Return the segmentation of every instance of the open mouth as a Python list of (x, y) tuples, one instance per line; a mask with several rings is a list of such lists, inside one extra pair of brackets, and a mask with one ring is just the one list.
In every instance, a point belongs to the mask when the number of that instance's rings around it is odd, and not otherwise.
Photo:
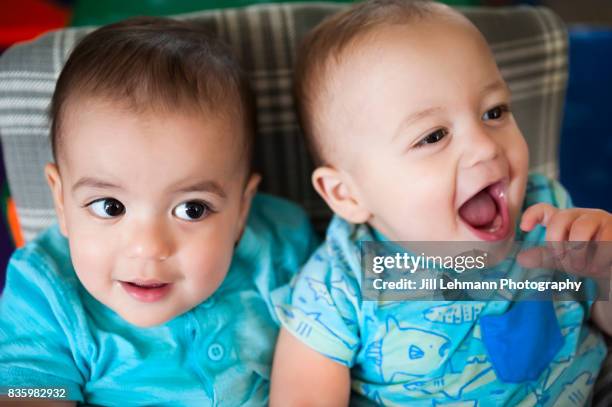
[(147, 302), (154, 302), (160, 300), (167, 295), (171, 288), (171, 284), (157, 281), (140, 281), (120, 281), (121, 285), (127, 293), (138, 301)]
[(481, 190), (461, 205), (458, 211), (459, 216), (468, 227), (480, 240), (491, 241), (496, 241), (504, 239), (508, 236), (511, 231), (509, 209), (507, 201), (507, 181), (503, 180), (489, 185)]

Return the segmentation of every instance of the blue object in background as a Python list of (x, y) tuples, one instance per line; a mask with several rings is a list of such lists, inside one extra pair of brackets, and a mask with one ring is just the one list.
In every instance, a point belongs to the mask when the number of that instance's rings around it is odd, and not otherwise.
[(569, 78), (561, 140), (560, 167), (560, 178), (562, 183), (569, 191), (576, 206), (601, 208), (612, 212), (612, 29), (582, 27), (570, 29)]

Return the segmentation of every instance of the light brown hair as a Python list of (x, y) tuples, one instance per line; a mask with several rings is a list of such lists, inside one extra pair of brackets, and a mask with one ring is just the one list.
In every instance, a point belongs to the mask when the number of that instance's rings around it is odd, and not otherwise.
[(447, 7), (428, 0), (371, 0), (357, 4), (346, 10), (326, 19), (312, 30), (304, 39), (299, 49), (295, 66), (294, 93), (300, 124), (308, 147), (317, 166), (325, 164), (325, 153), (318, 132), (317, 119), (314, 107), (325, 88), (329, 79), (330, 67), (334, 64), (339, 64), (349, 48), (373, 30), (384, 25), (406, 24), (439, 14)]

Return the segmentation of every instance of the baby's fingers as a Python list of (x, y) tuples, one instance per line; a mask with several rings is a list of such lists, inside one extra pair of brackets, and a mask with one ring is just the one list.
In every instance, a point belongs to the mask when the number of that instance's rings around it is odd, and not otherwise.
[(612, 242), (612, 215), (604, 212), (603, 218), (599, 226), (599, 229), (595, 240), (599, 241)]
[[(548, 222), (546, 234), (546, 240), (550, 242), (563, 242), (569, 240), (570, 229), (573, 228), (574, 223), (581, 215), (581, 211), (570, 209), (568, 210), (558, 211)], [(561, 246), (556, 245), (552, 247), (558, 248)]]
[(590, 242), (590, 244), (595, 249), (591, 251), (590, 260), (589, 274), (597, 278), (610, 279), (612, 272), (612, 250), (610, 250), (611, 242)]
[(521, 230), (526, 231), (526, 232), (530, 231), (538, 224), (545, 226), (547, 226), (550, 220), (558, 211), (558, 209), (549, 204), (543, 203), (539, 203), (530, 207), (524, 212), (522, 217), (520, 226)]
[(599, 227), (597, 234), (595, 238), (596, 242), (590, 242), (597, 248), (593, 256), (592, 254), (591, 272), (596, 275), (602, 278), (610, 279), (612, 276), (612, 216), (608, 213), (604, 212)]
[(590, 214), (585, 214), (583, 213), (577, 217), (571, 225), (571, 228), (569, 232), (569, 241), (582, 241), (586, 242), (592, 240), (598, 232), (600, 225), (601, 221), (595, 217)]

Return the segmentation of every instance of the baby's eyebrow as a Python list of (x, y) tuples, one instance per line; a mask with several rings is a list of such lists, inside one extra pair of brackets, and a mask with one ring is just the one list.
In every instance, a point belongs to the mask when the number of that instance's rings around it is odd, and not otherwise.
[(412, 113), (404, 118), (400, 123), (393, 137), (394, 140), (401, 133), (403, 129), (407, 127), (414, 122), (424, 118), (428, 116), (443, 110), (441, 107), (433, 107)]
[(176, 189), (175, 192), (179, 193), (196, 192), (209, 192), (217, 195), (222, 198), (226, 198), (226, 194), (224, 190), (216, 181), (209, 180), (205, 180), (187, 186)]
[(481, 94), (485, 94), (496, 90), (503, 90), (507, 92), (511, 92), (508, 86), (504, 81), (498, 80), (496, 81), (491, 83), (487, 85), (481, 90)]
[(100, 180), (92, 177), (83, 177), (78, 180), (72, 187), (72, 192), (74, 192), (80, 188), (84, 187), (88, 187), (100, 189), (121, 189), (121, 186), (105, 181)]

